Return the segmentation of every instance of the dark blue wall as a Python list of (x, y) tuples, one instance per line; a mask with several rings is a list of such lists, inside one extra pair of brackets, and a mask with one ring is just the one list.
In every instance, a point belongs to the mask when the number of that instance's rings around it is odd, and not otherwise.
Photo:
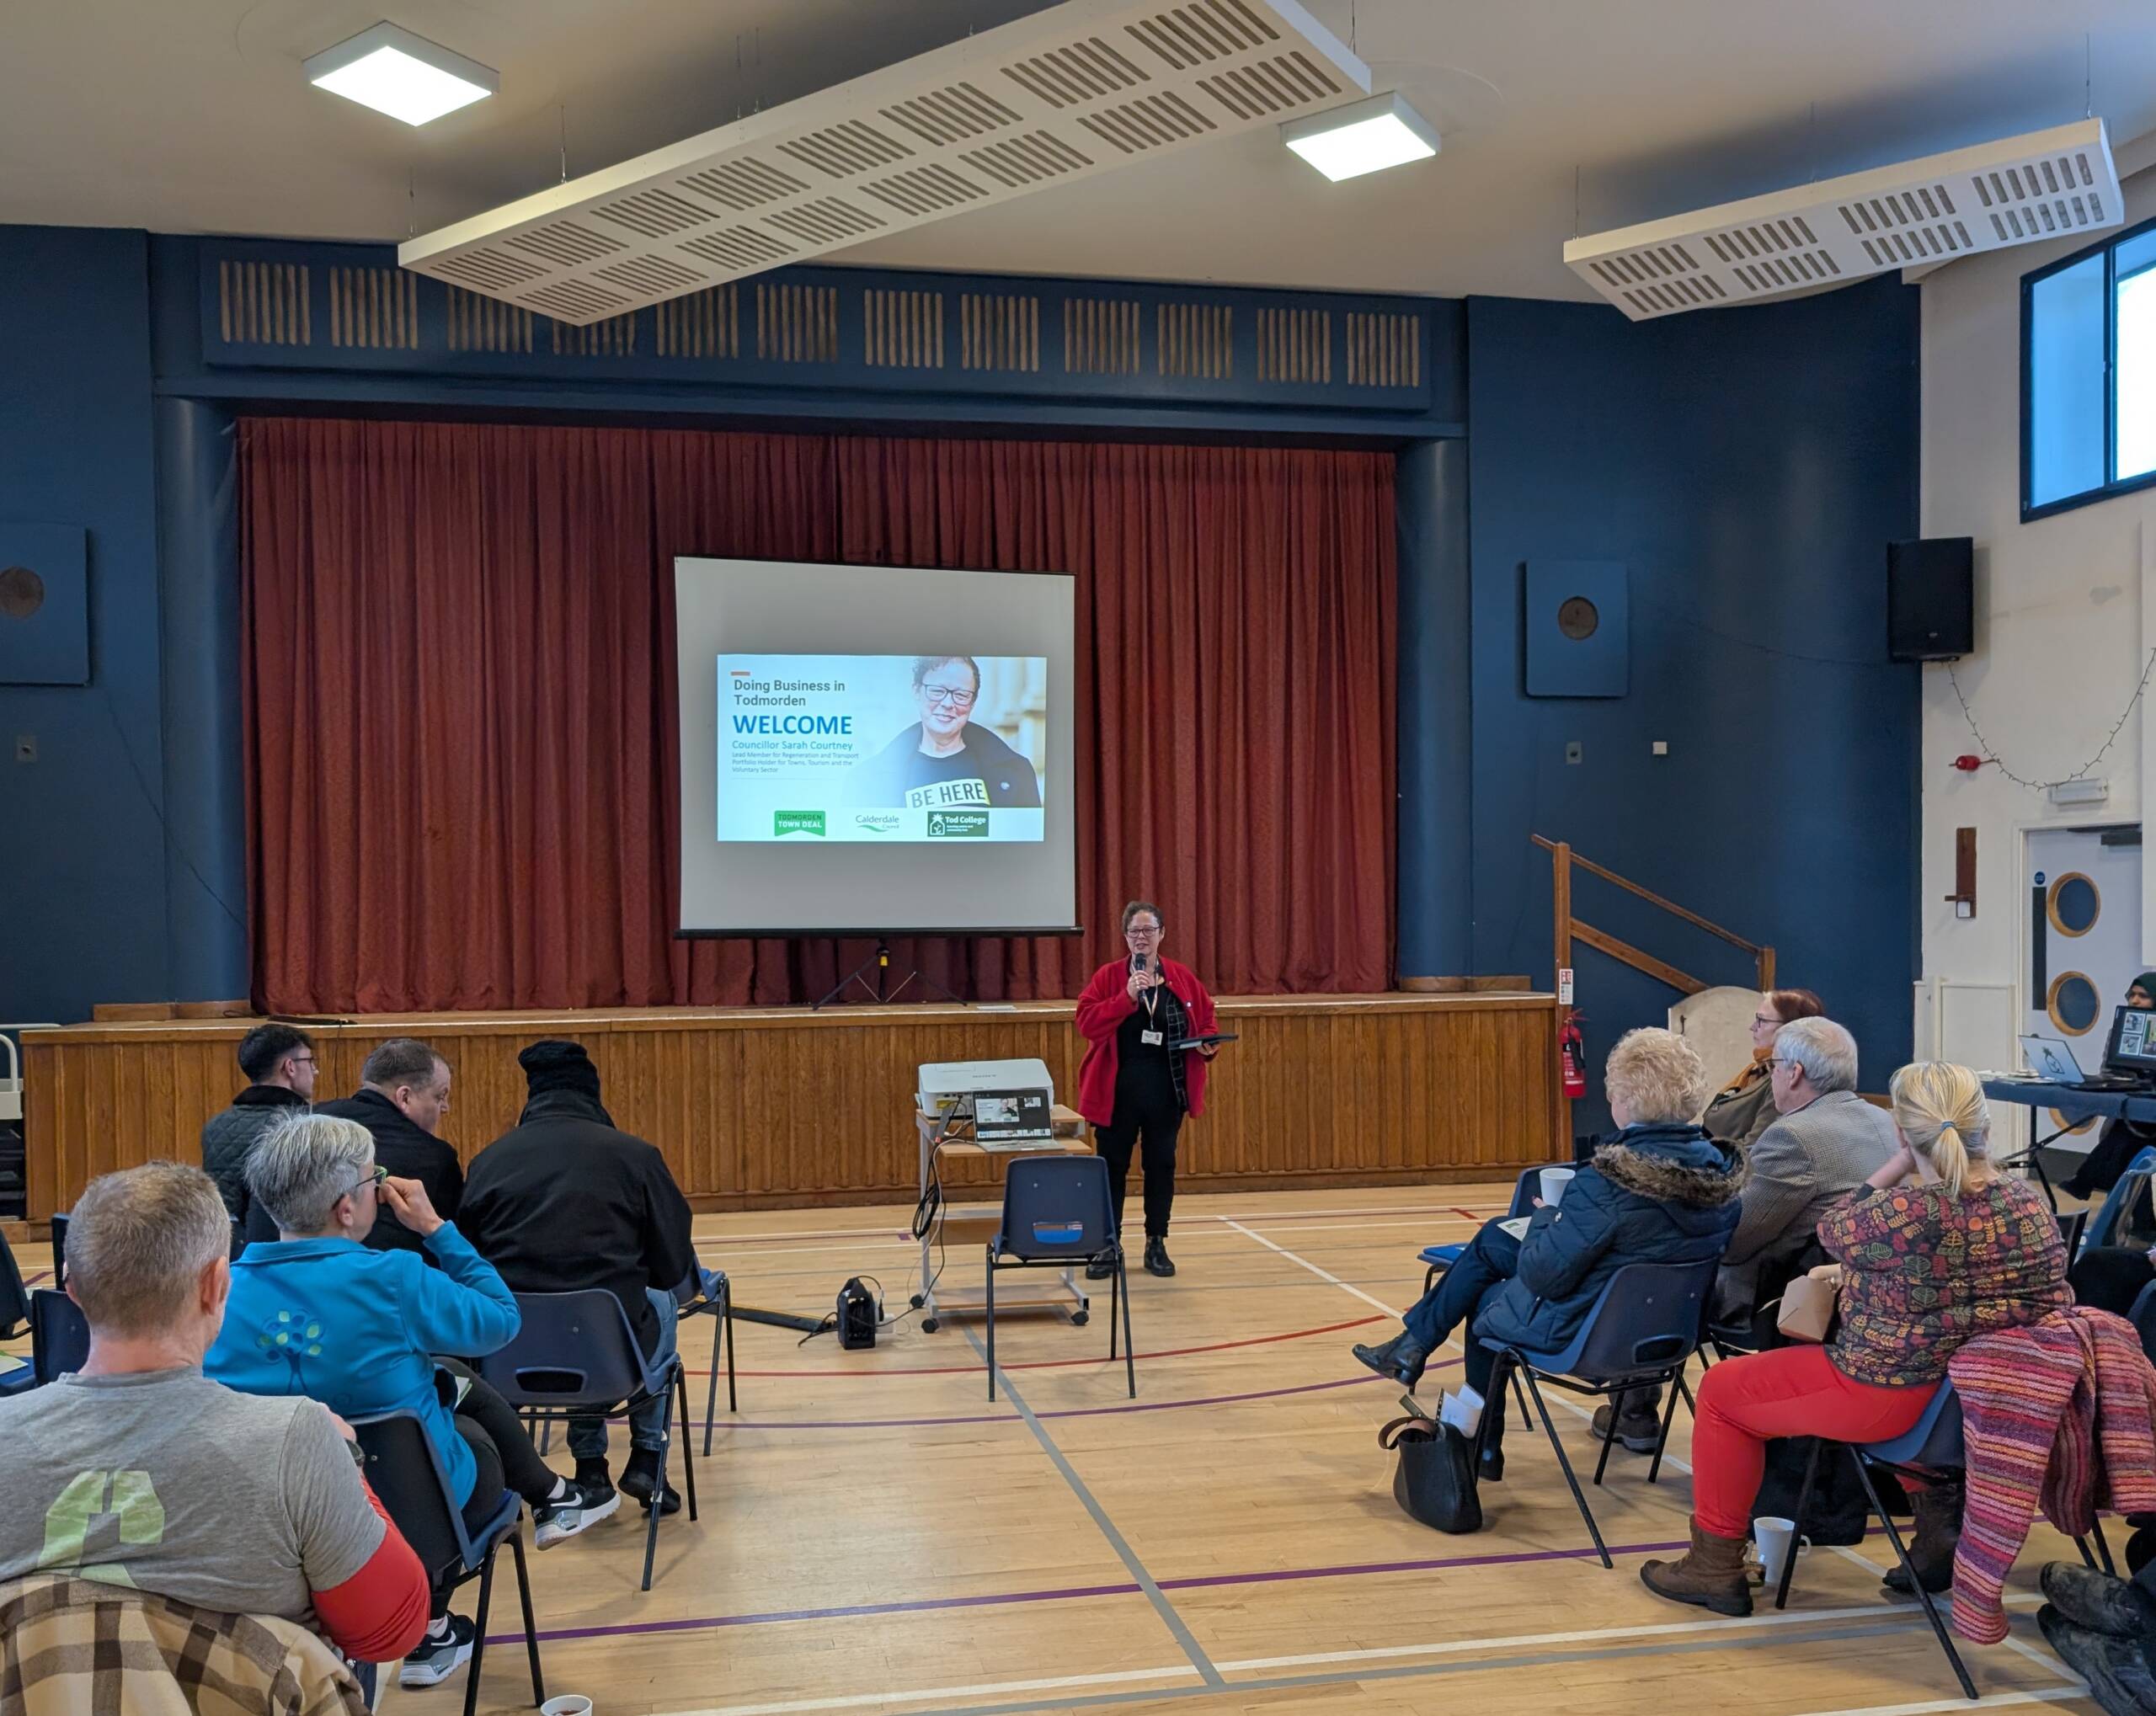
[[(1918, 669), (1885, 659), (1884, 543), (1918, 529), (1918, 293), (1885, 280), (1793, 303), (1686, 315), (1634, 326), (1605, 306), (1479, 298), (1468, 302), (1470, 510), (1473, 590), (1473, 902), (1476, 970), (1551, 974), (1550, 866), (1529, 834), (1556, 839), (1778, 953), (1782, 983), (1817, 989), (1860, 1039), (1865, 1088), (1876, 1090), (1910, 1052), (1917, 842)], [(1613, 701), (1528, 699), (1524, 691), (1522, 563), (1540, 559), (1621, 561), (1630, 568), (1630, 695)], [(1708, 982), (1751, 982), (1747, 957), (1592, 877), (1577, 880), (1576, 914)], [(1662, 1021), (1673, 992), (1593, 951), (1575, 947), (1592, 1063), (1624, 1028)], [(1582, 742), (1583, 762), (1565, 763), (1569, 740)]]
[[(86, 1018), (93, 1001), (169, 998), (161, 705), (160, 610), (146, 237), (131, 232), (0, 227), (0, 518), (85, 525), (88, 540), (92, 681), (87, 687), (0, 686), (0, 867), (10, 902), (0, 936), (0, 1020)], [(15, 762), (17, 739), (35, 738), (38, 760)]]

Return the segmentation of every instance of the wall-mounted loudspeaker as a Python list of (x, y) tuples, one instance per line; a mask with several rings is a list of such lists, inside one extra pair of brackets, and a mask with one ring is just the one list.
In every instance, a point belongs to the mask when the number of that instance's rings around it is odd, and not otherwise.
[(1972, 538), (1959, 537), (1891, 541), (1887, 546), (1888, 654), (1892, 662), (1948, 661), (1971, 653), (1973, 648)]

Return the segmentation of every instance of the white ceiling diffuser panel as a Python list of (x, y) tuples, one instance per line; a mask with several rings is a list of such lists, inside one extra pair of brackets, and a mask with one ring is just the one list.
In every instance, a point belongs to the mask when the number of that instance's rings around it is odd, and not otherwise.
[(1908, 266), (1937, 264), (1964, 255), (2118, 226), (2123, 216), (2120, 189), (2102, 122), (2094, 119), (1571, 241), (1564, 248), (1565, 262), (1635, 322), (1694, 309), (1792, 296)]
[(1065, 4), (517, 201), (401, 245), (402, 264), (467, 290), (582, 325), (1043, 189), (1321, 110), (1368, 93), (1369, 69), (1294, 0), (1066, 0)]

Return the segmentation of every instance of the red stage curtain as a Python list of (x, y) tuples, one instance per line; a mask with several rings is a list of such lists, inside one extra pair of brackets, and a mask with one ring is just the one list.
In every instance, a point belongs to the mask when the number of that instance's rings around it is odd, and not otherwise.
[(1390, 986), (1394, 921), (1395, 581), (1393, 460), (1377, 453), (268, 418), (242, 424), (244, 704), (253, 975), (258, 1005), (289, 1013), (795, 1002), (819, 994), (868, 951), (862, 943), (675, 941), (676, 823), (672, 557), (689, 554), (1075, 573), (1078, 581), (1080, 937), (921, 941), (894, 953), (976, 999), (1070, 996), (1119, 945), (1121, 903), (1145, 895), (1166, 909), (1169, 947), (1221, 993), (1380, 990)]

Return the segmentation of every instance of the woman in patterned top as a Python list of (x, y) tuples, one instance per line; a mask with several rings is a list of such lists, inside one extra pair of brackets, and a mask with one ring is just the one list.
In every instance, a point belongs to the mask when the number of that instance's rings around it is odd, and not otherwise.
[[(1796, 1345), (1732, 1360), (1710, 1369), (1700, 1384), (1693, 1450), (1695, 1474), (1690, 1553), (1673, 1562), (1646, 1561), (1641, 1577), (1657, 1594), (1729, 1615), (1749, 1615), (1753, 1606), (1743, 1557), (1768, 1439), (1817, 1435), (1846, 1442), (1872, 1442), (1906, 1433), (1920, 1420), (1958, 1346), (1978, 1335), (2033, 1323), (2072, 1303), (2057, 1221), (2035, 1188), (1995, 1170), (1988, 1155), (1988, 1112), (1977, 1074), (1956, 1064), (1921, 1062), (1903, 1069), (1891, 1083), (1893, 1116), (1903, 1148), (1860, 1189), (1829, 1210), (1817, 1228), (1821, 1243), (1842, 1266), (1840, 1334), (1828, 1346)], [(1929, 1585), (1942, 1536), (1951, 1563), (1953, 1497), (1919, 1494), (1917, 1564)]]

